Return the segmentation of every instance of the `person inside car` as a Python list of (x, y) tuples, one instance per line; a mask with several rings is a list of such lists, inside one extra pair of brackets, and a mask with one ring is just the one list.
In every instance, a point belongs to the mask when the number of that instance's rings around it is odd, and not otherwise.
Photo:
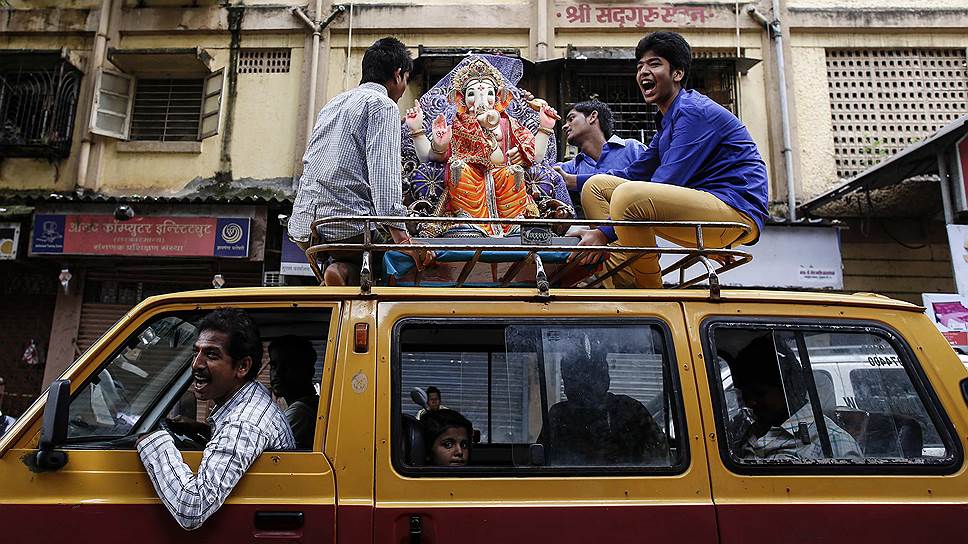
[(194, 357), (191, 363), (193, 379), (191, 388), (197, 400), (214, 402), (214, 407), (208, 420), (212, 435), (205, 446), (197, 474), (184, 462), (171, 433), (165, 428), (145, 434), (138, 439), (136, 446), (148, 476), (161, 501), (182, 528), (189, 530), (197, 529), (218, 510), (251, 465), (264, 450), (294, 450), (296, 444), (285, 415), (275, 402), (267, 388), (256, 381), (263, 357), (263, 349), (258, 327), (242, 309), (217, 309), (203, 318), (198, 326), (199, 335), (194, 345)]
[(845, 459), (861, 457), (860, 448), (852, 436), (827, 416), (823, 416), (831, 454), (826, 456), (824, 441), (820, 433), (799, 364), (791, 354), (779, 355), (772, 333), (756, 338), (740, 351), (735, 361), (730, 363), (730, 370), (734, 386), (739, 390), (745, 407), (731, 423), (729, 431), (731, 444), (734, 454), (744, 459), (798, 460), (830, 458)]
[(313, 385), (313, 380), (317, 355), (309, 339), (292, 335), (287, 335), (274, 339), (268, 346), (270, 373), (270, 386), (274, 394), (285, 399), (287, 406), (285, 414), (293, 433), (298, 448), (304, 449), (312, 448), (319, 397)]
[(567, 400), (556, 403), (549, 409), (546, 427), (540, 433), (538, 442), (545, 446), (550, 465), (595, 465), (602, 466), (625, 465), (645, 465), (665, 462), (668, 456), (668, 441), (648, 410), (633, 397), (609, 393), (610, 379), (605, 350), (600, 347), (592, 347), (590, 355), (586, 350), (579, 349), (577, 355), (564, 357), (561, 362), (561, 375)]
[(433, 412), (442, 409), (449, 409), (442, 404), (441, 390), (435, 386), (429, 386), (426, 391), (426, 407), (418, 411), (416, 418), (420, 420), (429, 412)]
[(471, 422), (459, 413), (448, 409), (440, 409), (431, 412), (427, 412), (420, 421), (423, 426), (427, 448), (429, 464), (437, 466), (464, 466), (469, 462), (470, 454), (470, 438), (473, 432)]

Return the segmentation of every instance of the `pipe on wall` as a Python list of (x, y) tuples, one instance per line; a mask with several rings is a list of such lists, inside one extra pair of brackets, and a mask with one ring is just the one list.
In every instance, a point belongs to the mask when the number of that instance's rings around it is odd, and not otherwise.
[(536, 46), (535, 50), (536, 56), (536, 60), (544, 60), (548, 59), (548, 48), (549, 50), (548, 38), (549, 34), (548, 30), (549, 20), (549, 0), (537, 0), (537, 7), (536, 36)]
[(788, 221), (793, 222), (797, 221), (796, 212), (796, 194), (793, 168), (792, 141), (785, 71), (785, 66), (782, 39), (782, 30), (779, 18), (779, 0), (772, 0), (773, 20), (769, 21), (752, 5), (748, 5), (746, 9), (748, 14), (769, 32), (774, 44), (781, 115), (781, 124), (783, 147), (782, 152), (784, 159), (787, 192), (788, 210)]
[[(89, 82), (92, 90), (91, 97), (92, 106), (95, 98), (93, 94), (97, 70), (103, 68), (106, 55), (106, 45), (109, 28), (109, 22), (112, 10), (112, 0), (102, 0), (100, 7), (98, 25), (92, 54), (89, 65), (91, 68)], [(84, 127), (81, 145), (78, 157), (78, 167), (76, 181), (76, 185), (81, 188), (87, 188), (87, 175), (89, 167), (93, 135), (90, 131), (90, 120), (94, 112), (90, 112), (86, 119), (82, 120)]]
[(306, 125), (306, 140), (308, 141), (315, 123), (315, 106), (317, 90), (317, 84), (321, 30), (321, 26), (318, 20), (321, 7), (322, 0), (316, 0), (316, 4), (314, 14), (317, 19), (316, 21), (310, 20), (303, 11), (296, 7), (292, 8), (291, 12), (303, 21), (312, 32), (312, 48), (310, 74), (309, 78), (308, 101)]

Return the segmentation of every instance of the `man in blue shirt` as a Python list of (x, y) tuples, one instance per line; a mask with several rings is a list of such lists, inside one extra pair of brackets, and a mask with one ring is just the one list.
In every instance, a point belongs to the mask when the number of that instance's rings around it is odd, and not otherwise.
[[(748, 130), (732, 113), (699, 92), (683, 89), (691, 62), (691, 49), (681, 35), (670, 32), (656, 32), (643, 37), (636, 49), (637, 67), (636, 80), (646, 102), (658, 106), (657, 123), (659, 129), (645, 154), (626, 168), (599, 175), (565, 175), (566, 184), (581, 191), (584, 214), (591, 219), (662, 221), (727, 221), (745, 224), (752, 229), (748, 234), (737, 229), (703, 230), (705, 248), (755, 243), (768, 215), (768, 185), (766, 167)], [(667, 228), (601, 227), (580, 232), (581, 245), (602, 245), (617, 241), (619, 246), (656, 246), (656, 235), (682, 246), (696, 246), (695, 228)], [(613, 287), (662, 287), (658, 255), (646, 255), (612, 278)], [(611, 270), (626, 258), (620, 253), (612, 253), (606, 265)], [(581, 261), (591, 262), (595, 256), (587, 255)]]
[(608, 105), (596, 100), (577, 103), (568, 113), (563, 123), (563, 133), (568, 143), (579, 148), (579, 152), (572, 160), (559, 163), (555, 168), (560, 173), (590, 175), (625, 168), (644, 156), (647, 151), (645, 144), (633, 139), (623, 139), (612, 133), (613, 115)]

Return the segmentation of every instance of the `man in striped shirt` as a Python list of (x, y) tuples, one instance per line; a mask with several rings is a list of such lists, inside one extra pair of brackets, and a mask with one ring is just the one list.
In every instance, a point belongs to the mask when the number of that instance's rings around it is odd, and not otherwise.
[[(200, 527), (223, 503), (250, 466), (264, 450), (295, 450), (295, 440), (282, 410), (274, 403), (268, 390), (255, 380), (261, 368), (263, 349), (258, 328), (244, 311), (236, 309), (219, 309), (206, 316), (199, 325), (199, 335), (194, 347), (192, 391), (198, 400), (215, 402), (207, 423), (211, 438), (207, 441), (197, 475), (185, 464), (171, 434), (165, 429), (146, 434), (138, 440), (137, 449), (151, 481), (162, 502), (182, 528), (190, 530)], [(165, 426), (174, 429), (178, 423), (169, 420)]]
[[(401, 132), (397, 102), (405, 92), (413, 66), (409, 50), (398, 39), (387, 37), (376, 41), (365, 53), (362, 62), (362, 81), (360, 85), (335, 97), (320, 111), (304, 156), (304, 170), (298, 186), (288, 228), (291, 239), (305, 250), (310, 240), (310, 225), (316, 218), (371, 215), (388, 216), (406, 216), (406, 209), (402, 202)], [(322, 256), (325, 265), (324, 278), (326, 285), (344, 285), (358, 282), (361, 254), (330, 253)], [(320, 227), (318, 234), (323, 243), (362, 243), (364, 225), (358, 222), (329, 223)], [(392, 240), (398, 244), (410, 244), (410, 238), (402, 223), (387, 224)], [(433, 254), (403, 251), (414, 258), (419, 270), (433, 259)]]

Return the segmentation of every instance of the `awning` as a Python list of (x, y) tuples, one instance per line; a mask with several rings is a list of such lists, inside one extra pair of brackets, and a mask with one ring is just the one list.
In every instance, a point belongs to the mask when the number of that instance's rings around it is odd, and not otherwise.
[(52, 70), (58, 68), (63, 62), (80, 71), (82, 64), (76, 56), (76, 52), (65, 48), (57, 50), (13, 49), (0, 50), (0, 71), (6, 72)]
[(427, 47), (418, 45), (418, 55), (414, 60), (414, 73), (418, 74), (430, 71), (438, 72), (447, 71), (454, 67), (465, 57), (473, 54), (502, 56), (520, 59), (526, 67), (532, 63), (528, 59), (522, 58), (518, 48), (476, 48), (444, 47)]
[(808, 201), (798, 207), (798, 212), (805, 215), (829, 203), (859, 191), (878, 189), (897, 184), (912, 177), (938, 173), (938, 153), (947, 147), (953, 145), (968, 133), (968, 114), (940, 129), (928, 138), (906, 148), (889, 158), (854, 176), (835, 188)]
[(110, 48), (107, 55), (109, 60), (122, 71), (129, 74), (161, 77), (166, 76), (204, 76), (211, 73), (212, 56), (205, 50), (197, 47), (193, 48), (159, 49), (122, 49)]
[[(616, 47), (600, 46), (590, 47), (569, 45), (566, 54), (566, 59), (579, 61), (586, 60), (622, 60), (635, 61), (635, 47)], [(743, 48), (738, 51), (734, 49), (695, 49), (693, 53), (693, 62), (699, 64), (709, 62), (735, 62), (736, 72), (745, 73), (762, 60), (745, 56)]]

